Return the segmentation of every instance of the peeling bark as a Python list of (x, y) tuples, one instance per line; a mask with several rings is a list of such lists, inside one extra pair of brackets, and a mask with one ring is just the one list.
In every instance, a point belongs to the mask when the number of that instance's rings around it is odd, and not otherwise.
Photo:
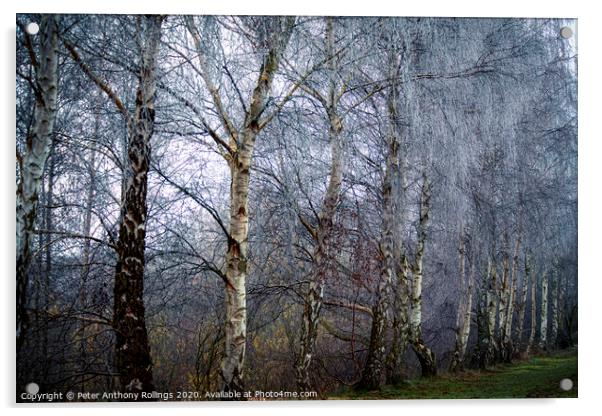
[(150, 156), (150, 142), (154, 129), (155, 112), (154, 105), (156, 89), (156, 69), (163, 16), (146, 16), (145, 21), (145, 40), (142, 46), (138, 89), (136, 94), (135, 111), (128, 124), (128, 164), (125, 170), (125, 177), (117, 246), (117, 262), (114, 289), (114, 313), (113, 326), (116, 332), (115, 363), (118, 372), (122, 390), (134, 392), (153, 391), (152, 361), (145, 320), (144, 291), (145, 245), (147, 214), (147, 186)]

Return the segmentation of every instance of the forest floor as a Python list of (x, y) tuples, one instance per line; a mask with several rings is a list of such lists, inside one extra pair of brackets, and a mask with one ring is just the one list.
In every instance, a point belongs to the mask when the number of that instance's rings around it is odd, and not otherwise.
[[(577, 377), (578, 373), (577, 356), (577, 350), (568, 350), (548, 355), (536, 356), (526, 360), (509, 364), (499, 365), (492, 369), (480, 371), (469, 370), (456, 374), (445, 374), (429, 379), (419, 379), (407, 381), (394, 386), (385, 386), (377, 391), (355, 391), (351, 389), (340, 391), (330, 398), (335, 399), (367, 400), (376, 399), (462, 399), (485, 398), (576, 398), (578, 394)], [(560, 381), (566, 378), (571, 379), (574, 387), (569, 391), (565, 391), (560, 388)]]

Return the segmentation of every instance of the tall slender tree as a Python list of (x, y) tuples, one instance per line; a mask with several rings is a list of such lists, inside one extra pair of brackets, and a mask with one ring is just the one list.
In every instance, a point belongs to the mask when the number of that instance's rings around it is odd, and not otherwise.
[(17, 323), (16, 328), (18, 352), (22, 347), (28, 320), (27, 308), (28, 302), (28, 274), (31, 263), (32, 240), (44, 170), (50, 152), (57, 107), (58, 81), (58, 22), (54, 15), (43, 15), (40, 21), (39, 44), (37, 52), (31, 35), (25, 34), (27, 46), (35, 73), (34, 87), (35, 99), (33, 122), (26, 140), (25, 149), (21, 153), (17, 148), (17, 157), (19, 177), (16, 199), (16, 287)]

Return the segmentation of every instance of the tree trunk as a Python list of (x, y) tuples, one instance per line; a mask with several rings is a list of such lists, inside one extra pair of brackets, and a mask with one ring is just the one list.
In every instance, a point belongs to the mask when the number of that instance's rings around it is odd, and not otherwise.
[(243, 392), (243, 371), (246, 342), (246, 285), (248, 250), (248, 199), (250, 172), (255, 136), (253, 130), (248, 130), (241, 140), (243, 144), (231, 164), (230, 222), (230, 237), (226, 259), (226, 311), (225, 350), (221, 365), (222, 391), (229, 392)]
[(470, 270), (467, 282), (464, 282), (465, 256), (464, 241), (464, 236), (461, 236), (460, 243), (460, 273), (464, 289), (461, 297), (457, 315), (456, 340), (455, 348), (450, 367), (450, 371), (453, 372), (463, 369), (465, 354), (470, 333), (472, 306), (473, 288), (475, 269), (474, 260), (470, 265)]
[(506, 342), (505, 337), (507, 321), (507, 317), (509, 310), (509, 306), (511, 294), (510, 263), (508, 249), (508, 238), (507, 234), (504, 234), (504, 244), (502, 266), (502, 279), (499, 294), (499, 318), (497, 343), (498, 345), (498, 359), (504, 360), (505, 356), (505, 350)]
[(521, 238), (520, 234), (517, 238), (513, 255), (512, 266), (512, 276), (509, 291), (506, 319), (504, 326), (503, 343), (503, 357), (504, 361), (509, 362), (511, 361), (513, 354), (512, 329), (514, 310), (516, 299), (516, 294), (517, 288), (519, 255), (521, 243)]
[(540, 336), (539, 347), (543, 350), (547, 350), (547, 339), (548, 317), (548, 278), (545, 272), (542, 277), (541, 290), (541, 309), (540, 313), (541, 317), (540, 326)]
[[(99, 119), (100, 115), (96, 114), (94, 129), (94, 141), (91, 145), (92, 147), (88, 170), (89, 181), (86, 196), (84, 220), (82, 235), (87, 236), (91, 236), (92, 209), (94, 205), (94, 201), (96, 182), (96, 169), (95, 165), (96, 153), (96, 143), (98, 139), (99, 129)], [(82, 268), (80, 276), (80, 285), (79, 294), (80, 310), (85, 312), (87, 305), (87, 284), (90, 267), (91, 240), (84, 238), (82, 252)], [(85, 385), (87, 361), (86, 334), (87, 323), (82, 320), (79, 330), (80, 342), (80, 372), (82, 373), (80, 386), (82, 391), (86, 390)]]
[(396, 278), (393, 291), (394, 297), (393, 308), (393, 331), (392, 344), (387, 359), (386, 383), (393, 385), (400, 383), (403, 379), (404, 356), (408, 345), (409, 337), (409, 292), (408, 281), (409, 267), (404, 256), (398, 256), (396, 270)]
[(117, 248), (117, 261), (114, 290), (114, 314), (113, 325), (116, 333), (115, 356), (115, 364), (118, 372), (122, 390), (134, 392), (153, 391), (152, 363), (145, 319), (144, 293), (145, 243), (147, 216), (146, 196), (150, 156), (150, 141), (154, 128), (155, 113), (154, 104), (156, 89), (156, 69), (163, 16), (146, 16), (144, 29), (146, 37), (141, 53), (141, 65), (136, 100), (135, 112), (128, 125), (129, 140), (128, 153), (129, 164), (125, 171), (126, 178), (121, 210)]
[(383, 217), (381, 234), (380, 249), (382, 258), (381, 273), (376, 295), (376, 302), (373, 308), (373, 316), (370, 343), (366, 362), (361, 379), (358, 384), (358, 388), (370, 390), (375, 389), (381, 386), (383, 368), (385, 363), (385, 333), (387, 321), (386, 317), (389, 306), (389, 298), (395, 269), (394, 252), (394, 214), (396, 206), (394, 199), (393, 190), (398, 191), (398, 184), (394, 177), (399, 170), (398, 155), (398, 145), (396, 136), (392, 133), (389, 137), (389, 148), (386, 169), (382, 187), (383, 209)]
[(248, 269), (248, 231), (249, 225), (248, 202), (250, 175), (255, 141), (260, 129), (260, 118), (264, 110), (271, 91), (273, 79), (291, 34), (294, 18), (285, 18), (284, 23), (286, 27), (273, 46), (266, 54), (260, 70), (259, 76), (251, 97), (250, 106), (245, 118), (244, 127), (238, 136), (238, 143), (234, 143), (234, 151), (230, 164), (231, 179), (230, 200), (230, 216), (228, 250), (226, 254), (226, 295), (225, 348), (221, 363), (221, 391), (241, 395), (244, 390), (244, 365), (246, 346), (246, 323), (247, 319), (246, 300), (246, 281)]
[[(331, 151), (331, 165), (329, 181), (319, 217), (319, 221), (314, 239), (316, 244), (313, 257), (313, 271), (305, 298), (300, 343), (301, 347), (295, 365), (297, 386), (301, 390), (310, 390), (312, 386), (309, 376), (309, 368), (311, 364), (317, 333), (321, 308), (323, 302), (325, 278), (329, 261), (329, 240), (332, 233), (334, 218), (340, 197), (343, 174), (343, 152), (341, 140), (341, 134), (343, 127), (343, 121), (337, 111), (338, 102), (335, 75), (336, 68), (335, 59), (329, 59), (328, 65), (329, 75), (329, 86), (328, 95), (325, 101), (325, 108), (329, 122), (329, 139)], [(327, 56), (334, 57), (334, 31), (332, 18), (327, 18), (326, 39)]]
[(233, 395), (225, 399), (241, 399), (244, 388), (244, 367), (246, 344), (246, 323), (247, 319), (246, 302), (246, 281), (248, 270), (248, 228), (249, 224), (248, 203), (250, 177), (255, 139), (270, 118), (265, 121), (261, 119), (269, 98), (274, 77), (291, 35), (295, 19), (291, 17), (279, 18), (280, 30), (276, 33), (269, 33), (272, 37), (269, 49), (257, 51), (263, 55), (258, 78), (252, 92), (248, 109), (244, 108), (245, 114), (244, 125), (240, 130), (236, 129), (222, 102), (218, 88), (214, 85), (205, 55), (200, 34), (191, 16), (185, 18), (186, 27), (193, 39), (200, 64), (200, 75), (211, 96), (223, 127), (230, 137), (225, 142), (214, 130), (211, 134), (229, 165), (231, 177), (230, 198), (230, 212), (225, 280), (225, 315), (224, 332), (225, 344), (220, 366), (220, 390)]
[(517, 347), (517, 353), (522, 351), (523, 342), (522, 344), (524, 327), (528, 288), (531, 277), (531, 267), (530, 258), (528, 254), (525, 257), (525, 273), (523, 278), (521, 281), (521, 296), (520, 300), (517, 305), (517, 322), (516, 339), (518, 344)]
[(329, 241), (332, 233), (334, 217), (340, 196), (343, 172), (342, 155), (342, 149), (340, 141), (340, 135), (342, 128), (341, 124), (331, 123), (330, 136), (332, 162), (328, 187), (320, 214), (319, 223), (316, 234), (316, 245), (313, 256), (314, 268), (305, 301), (303, 316), (303, 323), (301, 337), (301, 349), (296, 363), (297, 385), (302, 390), (311, 390), (311, 384), (309, 378), (309, 369), (317, 336), (320, 312), (323, 303), (325, 278), (329, 264)]
[(31, 263), (31, 247), (38, 203), (44, 169), (50, 151), (56, 111), (56, 105), (58, 86), (58, 46), (57, 23), (54, 16), (43, 15), (40, 22), (40, 31), (38, 36), (40, 40), (39, 53), (35, 67), (35, 80), (37, 89), (33, 124), (26, 140), (25, 150), (20, 161), (20, 180), (17, 187), (16, 204), (16, 327), (17, 349), (18, 355), (23, 343), (28, 321), (27, 312), (28, 271)]
[(537, 282), (532, 270), (530, 257), (529, 260), (530, 289), (530, 330), (529, 337), (526, 350), (527, 355), (529, 355), (533, 349), (535, 345), (536, 327), (537, 322), (536, 307), (537, 305), (536, 300), (536, 296)]
[(413, 350), (417, 356), (421, 366), (423, 376), (427, 377), (437, 375), (437, 370), (435, 353), (428, 348), (422, 338), (422, 288), (423, 266), (423, 258), (427, 233), (426, 227), (428, 222), (430, 207), (430, 183), (424, 174), (421, 194), (420, 217), (418, 227), (418, 241), (414, 264), (412, 270), (413, 277), (412, 281), (411, 302), (410, 327), (410, 338)]
[[(360, 388), (373, 389), (380, 387), (382, 380), (381, 375), (385, 366), (387, 382), (393, 384), (400, 382), (402, 378), (403, 356), (407, 347), (408, 337), (408, 317), (407, 264), (404, 264), (402, 252), (401, 231), (402, 225), (394, 219), (400, 212), (400, 200), (404, 190), (405, 166), (400, 160), (402, 133), (398, 109), (400, 94), (398, 81), (393, 81), (388, 90), (387, 101), (387, 120), (388, 128), (387, 137), (388, 147), (385, 172), (382, 186), (383, 216), (380, 247), (382, 256), (381, 273), (373, 317), (370, 346), (362, 378), (358, 384)], [(385, 356), (385, 344), (386, 316), (389, 308), (391, 292), (395, 294), (393, 321), (393, 334), (392, 345), (388, 356)], [(399, 80), (401, 67), (400, 63), (401, 57), (400, 51), (394, 48), (388, 51), (388, 74), (392, 80)], [(395, 282), (395, 290), (391, 287)]]
[(403, 242), (404, 230), (406, 226), (409, 210), (403, 206), (405, 201), (407, 156), (404, 150), (404, 133), (402, 116), (399, 112), (400, 105), (407, 103), (407, 97), (401, 95), (400, 88), (404, 81), (402, 77), (408, 74), (402, 62), (406, 59), (405, 51), (406, 45), (398, 45), (388, 49), (388, 75), (392, 81), (388, 89), (387, 102), (389, 141), (390, 152), (396, 157), (389, 160), (391, 166), (390, 173), (392, 183), (391, 194), (393, 223), (389, 225), (393, 231), (392, 239), (394, 280), (392, 284), (394, 298), (393, 307), (392, 344), (386, 361), (386, 383), (391, 384), (397, 384), (403, 380), (404, 360), (409, 340), (409, 316), (410, 298), (408, 277), (410, 270)]
[(558, 290), (559, 286), (558, 271), (558, 265), (555, 263), (554, 268), (552, 281), (551, 302), (551, 321), (550, 334), (549, 345), (552, 350), (557, 347), (558, 335), (559, 321), (558, 298)]
[(484, 351), (484, 356), (483, 363), (485, 367), (490, 365), (495, 361), (496, 348), (495, 333), (496, 319), (498, 307), (497, 300), (497, 274), (495, 264), (493, 264), (489, 258), (487, 266), (487, 276), (489, 281), (486, 296), (486, 351)]
[(478, 293), (478, 298), (476, 311), (477, 331), (477, 348), (475, 352), (475, 360), (479, 368), (484, 369), (487, 367), (487, 353), (489, 348), (488, 341), (488, 331), (487, 296), (487, 292), (486, 288), (488, 284), (489, 277), (486, 273), (481, 287)]
[[(49, 165), (47, 181), (47, 189), (45, 194), (44, 229), (50, 231), (54, 229), (52, 213), (52, 207), (54, 203), (54, 191), (56, 167), (57, 163), (56, 146), (56, 140), (53, 139), (49, 156)], [(42, 287), (43, 293), (43, 307), (45, 311), (49, 310), (52, 297), (52, 290), (51, 286), (52, 274), (52, 253), (51, 234), (48, 233), (43, 235), (45, 255), (44, 279)], [(46, 317), (43, 324), (41, 340), (42, 358), (44, 359), (43, 368), (43, 380), (47, 380), (48, 374), (50, 368), (48, 351), (49, 337), (48, 318)]]

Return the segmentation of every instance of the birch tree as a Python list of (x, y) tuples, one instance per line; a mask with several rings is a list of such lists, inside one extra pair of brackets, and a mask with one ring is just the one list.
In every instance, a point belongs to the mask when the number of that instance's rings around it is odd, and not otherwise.
[(112, 100), (123, 116), (127, 127), (128, 137), (128, 162), (124, 175), (119, 226), (119, 236), (116, 249), (117, 259), (113, 296), (114, 301), (113, 324), (116, 333), (115, 360), (122, 390), (134, 392), (152, 391), (154, 387), (152, 373), (152, 362), (146, 323), (144, 299), (145, 243), (147, 215), (147, 202), (148, 176), (151, 153), (150, 140), (153, 134), (155, 119), (155, 101), (157, 77), (157, 61), (163, 16), (139, 17), (137, 23), (141, 29), (138, 81), (135, 106), (131, 114), (117, 93), (84, 62), (75, 47), (66, 40), (64, 42), (72, 57), (78, 64), (86, 75)]
[(253, 88), (249, 103), (245, 107), (244, 119), (240, 127), (236, 126), (231, 115), (223, 105), (223, 100), (211, 77), (207, 57), (202, 45), (201, 36), (193, 17), (186, 17), (186, 27), (193, 39), (199, 62), (200, 74), (221, 120), (226, 136), (225, 140), (216, 132), (211, 129), (211, 135), (218, 145), (222, 149), (230, 170), (231, 183), (230, 196), (229, 236), (226, 257), (225, 288), (226, 299), (225, 336), (225, 349), (221, 364), (222, 392), (242, 392), (244, 388), (244, 366), (247, 326), (246, 291), (249, 217), (248, 210), (249, 186), (255, 141), (259, 133), (273, 117), (264, 115), (275, 75), (292, 33), (295, 17), (279, 18), (264, 18), (257, 29), (261, 57), (257, 80)]
[(328, 121), (328, 139), (330, 147), (331, 161), (328, 183), (317, 221), (317, 227), (313, 227), (308, 220), (301, 215), (300, 220), (314, 240), (313, 269), (304, 301), (300, 342), (300, 347), (295, 364), (297, 384), (300, 390), (311, 390), (311, 384), (309, 370), (313, 357), (324, 294), (325, 278), (329, 264), (329, 254), (335, 215), (339, 203), (343, 178), (344, 164), (342, 133), (344, 126), (339, 104), (347, 86), (341, 82), (337, 70), (337, 55), (341, 52), (335, 49), (335, 18), (326, 18), (324, 39), (328, 85), (326, 93), (306, 85), (302, 87), (307, 93), (319, 102), (326, 114)]
[(552, 273), (552, 289), (550, 293), (551, 299), (551, 316), (550, 339), (549, 344), (551, 349), (555, 349), (557, 345), (558, 340), (559, 324), (559, 315), (558, 298), (559, 288), (558, 265), (556, 264)]
[(547, 332), (548, 328), (548, 272), (543, 272), (541, 279), (541, 298), (540, 305), (541, 303), (540, 314), (540, 332), (539, 347), (543, 350), (547, 350), (548, 344)]
[(433, 376), (437, 374), (437, 366), (435, 354), (425, 343), (422, 337), (422, 297), (423, 259), (427, 234), (427, 226), (429, 218), (431, 191), (431, 186), (425, 173), (422, 180), (420, 203), (420, 216), (417, 230), (418, 234), (417, 246), (414, 261), (411, 268), (412, 276), (412, 281), (410, 302), (411, 306), (410, 321), (410, 341), (413, 349), (417, 356), (421, 366), (423, 376)]
[(450, 372), (454, 372), (463, 369), (468, 340), (470, 333), (472, 310), (473, 289), (476, 266), (473, 258), (470, 262), (469, 267), (468, 276), (465, 276), (465, 267), (467, 255), (465, 237), (463, 230), (460, 236), (459, 250), (460, 278), (462, 282), (462, 291), (456, 319), (456, 341), (451, 363), (450, 364)]
[[(527, 355), (531, 352), (535, 345), (535, 341), (537, 326), (537, 318), (536, 311), (537, 305), (536, 298), (537, 280), (534, 275), (530, 269), (530, 286), (529, 290), (530, 294), (530, 325), (529, 336), (526, 351)], [(529, 260), (528, 265), (532, 264)]]
[(17, 160), (20, 177), (17, 187), (16, 204), (16, 287), (17, 323), (16, 327), (17, 341), (17, 351), (21, 350), (28, 321), (27, 307), (28, 301), (27, 295), (29, 282), (28, 273), (31, 262), (31, 249), (34, 225), (38, 208), (38, 202), (44, 170), (50, 151), (57, 106), (58, 82), (58, 23), (54, 15), (43, 15), (40, 21), (39, 44), (37, 52), (31, 35), (25, 33), (25, 44), (29, 51), (31, 62), (35, 72), (35, 77), (32, 81), (35, 95), (35, 102), (33, 122), (27, 137), (25, 148), (21, 153), (17, 148)]
[(524, 264), (524, 274), (520, 286), (520, 301), (517, 297), (517, 325), (516, 329), (517, 351), (515, 352), (519, 353), (523, 351), (524, 328), (527, 305), (527, 299), (530, 286), (532, 270), (531, 260), (527, 251), (525, 255)]
[[(384, 178), (382, 186), (383, 214), (380, 244), (380, 253), (382, 257), (381, 273), (376, 295), (377, 301), (373, 308), (370, 341), (366, 363), (358, 387), (369, 390), (380, 387), (386, 357), (385, 350), (385, 331), (387, 324), (387, 317), (393, 281), (396, 269), (395, 258), (395, 249), (399, 246), (395, 242), (394, 214), (398, 211), (396, 201), (399, 190), (398, 172), (400, 171), (398, 150), (399, 145), (395, 127), (397, 120), (393, 118), (390, 121), (391, 125), (388, 137), (389, 144)], [(397, 109), (392, 108), (397, 106), (395, 86), (393, 86), (389, 98), (389, 117), (394, 117)], [(395, 367), (401, 363), (394, 363)]]
[(512, 258), (511, 275), (511, 283), (508, 295), (507, 310), (506, 319), (504, 325), (504, 330), (502, 344), (502, 356), (505, 361), (511, 361), (513, 353), (512, 328), (516, 298), (518, 279), (518, 267), (521, 244), (521, 240), (520, 229), (519, 230), (519, 234), (516, 240)]

